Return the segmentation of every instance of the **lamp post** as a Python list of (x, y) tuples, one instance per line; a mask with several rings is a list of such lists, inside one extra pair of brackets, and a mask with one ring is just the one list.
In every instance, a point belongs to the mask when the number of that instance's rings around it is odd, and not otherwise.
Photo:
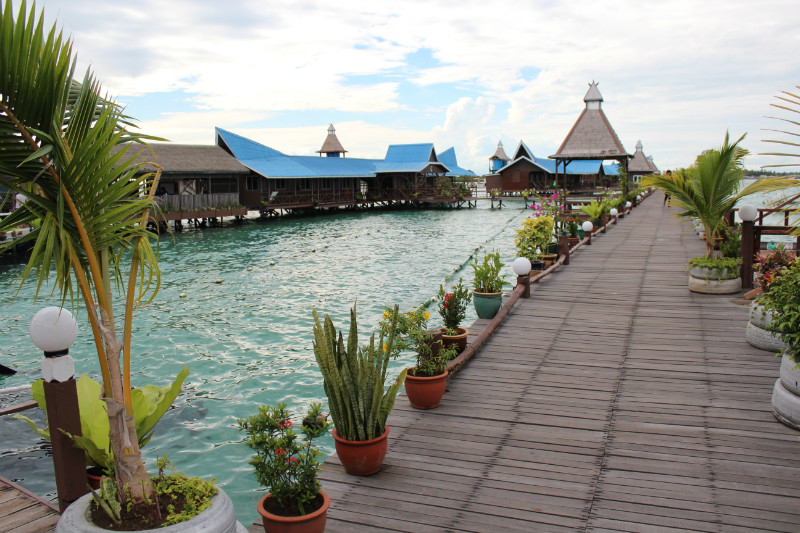
[(743, 289), (753, 289), (753, 262), (756, 251), (754, 249), (754, 221), (758, 215), (758, 210), (753, 204), (742, 204), (739, 209), (739, 216), (742, 221), (742, 228), (740, 249), (742, 260), (740, 272)]
[(521, 297), (526, 298), (530, 298), (530, 279), (529, 274), (531, 270), (531, 263), (529, 259), (525, 257), (518, 257), (513, 261), (512, 266), (513, 271), (517, 274), (517, 284), (525, 287)]
[(616, 208), (612, 208), (609, 212), (610, 216), (613, 217), (614, 221), (614, 224), (616, 224), (619, 213), (617, 209)]
[(584, 231), (584, 234), (587, 239), (586, 245), (592, 245), (591, 240), (592, 234), (591, 234), (594, 227), (592, 223), (593, 222), (587, 220), (587, 221), (583, 222), (582, 226), (581, 226)]
[(84, 451), (73, 446), (73, 442), (64, 432), (81, 436), (81, 426), (76, 384), (74, 377), (74, 362), (68, 352), (77, 335), (77, 323), (70, 312), (59, 307), (47, 307), (34, 314), (29, 326), (29, 334), (34, 344), (45, 353), (41, 366), (53, 457), (54, 468), (59, 508), (62, 513), (74, 501), (88, 492)]

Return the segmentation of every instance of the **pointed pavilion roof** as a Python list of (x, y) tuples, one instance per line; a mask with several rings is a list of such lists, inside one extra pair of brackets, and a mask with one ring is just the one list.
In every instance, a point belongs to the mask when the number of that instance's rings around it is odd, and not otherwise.
[(498, 141), (497, 149), (495, 153), (489, 158), (490, 160), (497, 159), (504, 161), (510, 161), (510, 159), (505, 152), (502, 143), (502, 141)]
[(632, 159), (629, 163), (628, 167), (628, 171), (632, 173), (650, 173), (654, 172), (651, 163), (643, 152), (643, 146), (641, 141), (638, 141), (636, 145), (636, 149)]
[(346, 151), (341, 144), (336, 135), (334, 126), (331, 124), (328, 129), (328, 134), (320, 150), (316, 152), (322, 154), (333, 153), (338, 153), (343, 154), (348, 151)]
[(572, 160), (589, 159), (615, 159), (632, 157), (625, 149), (602, 109), (602, 103), (603, 99), (597, 87), (597, 82), (592, 82), (584, 99), (586, 106), (556, 153), (550, 157), (554, 159), (568, 159)]

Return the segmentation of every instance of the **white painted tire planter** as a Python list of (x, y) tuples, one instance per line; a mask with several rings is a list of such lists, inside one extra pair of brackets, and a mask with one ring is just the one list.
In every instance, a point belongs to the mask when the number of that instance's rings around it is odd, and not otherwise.
[[(223, 491), (219, 490), (218, 494), (213, 497), (211, 506), (200, 514), (188, 521), (182, 523), (156, 529), (140, 530), (139, 533), (248, 533), (243, 525), (236, 520), (235, 512), (232, 501)], [(109, 533), (109, 530), (97, 527), (88, 520), (91, 494), (87, 494), (74, 502), (63, 513), (56, 526), (56, 533)]]
[(698, 278), (690, 275), (688, 285), (691, 292), (707, 294), (735, 294), (741, 291), (741, 278), (725, 279), (720, 280), (714, 279), (708, 279)]
[(751, 303), (750, 310), (750, 320), (746, 329), (746, 338), (749, 344), (757, 348), (775, 353), (785, 349), (785, 343), (781, 340), (780, 335), (774, 332), (770, 327), (773, 313), (767, 310), (756, 299)]
[(772, 397), (772, 410), (775, 417), (783, 424), (795, 429), (800, 429), (800, 396), (794, 394), (785, 388), (780, 378), (775, 381)]
[(800, 368), (795, 369), (796, 363), (787, 354), (783, 354), (782, 356), (780, 368), (780, 379), (785, 389), (786, 389), (796, 395), (800, 395)]
[(746, 330), (746, 338), (749, 344), (759, 349), (775, 353), (779, 352), (785, 348), (785, 344), (777, 333), (760, 327), (752, 323), (748, 323)]

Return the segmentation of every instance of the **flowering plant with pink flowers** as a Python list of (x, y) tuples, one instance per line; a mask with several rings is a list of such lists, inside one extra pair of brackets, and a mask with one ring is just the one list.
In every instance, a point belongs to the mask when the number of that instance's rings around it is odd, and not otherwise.
[(532, 202), (528, 209), (532, 210), (534, 217), (540, 217), (544, 216), (553, 218), (556, 230), (565, 222), (564, 211), (564, 205), (559, 202), (559, 194), (556, 192), (549, 196), (542, 196), (535, 194), (531, 195)]
[(321, 414), (321, 404), (312, 404), (302, 425), (303, 440), (295, 430), (285, 403), (278, 403), (276, 407), (261, 405), (257, 414), (245, 419), (237, 419), (240, 429), (248, 433), (244, 443), (256, 452), (249, 463), (254, 467), (256, 478), (272, 495), (269, 499), (275, 507), (267, 511), (286, 516), (297, 516), (306, 514), (314, 510), (314, 502), (318, 498), (321, 486), (317, 477), (320, 467), (320, 459), (323, 454), (311, 444), (314, 439), (324, 434), (330, 426), (325, 415)]

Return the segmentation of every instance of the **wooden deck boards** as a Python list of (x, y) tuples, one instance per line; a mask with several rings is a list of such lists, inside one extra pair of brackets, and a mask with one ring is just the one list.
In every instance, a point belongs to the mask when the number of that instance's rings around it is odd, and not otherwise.
[(574, 256), (570, 264), (532, 287), (532, 298), (520, 301), (474, 359), (452, 379), (440, 408), (426, 412), (411, 409), (401, 394), (389, 421), (392, 430), (386, 462), (380, 474), (364, 478), (346, 475), (334, 455), (323, 467), (323, 487), (332, 497), (327, 531), (470, 532), (680, 532), (799, 531), (800, 508), (792, 503), (800, 494), (800, 434), (776, 422), (770, 411), (771, 388), (778, 374), (779, 360), (750, 346), (743, 335), (749, 312), (739, 296), (694, 295), (687, 290), (686, 260), (704, 252), (704, 243), (676, 223), (670, 210), (651, 199)]
[(48, 533), (54, 531), (56, 523), (60, 517), (57, 508), (12, 482), (0, 476), (0, 531), (7, 533)]

